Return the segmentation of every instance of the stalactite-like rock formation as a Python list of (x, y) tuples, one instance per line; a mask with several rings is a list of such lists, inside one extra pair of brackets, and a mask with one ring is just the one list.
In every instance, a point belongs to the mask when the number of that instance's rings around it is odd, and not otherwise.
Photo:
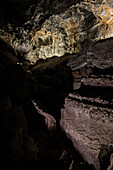
[[(105, 168), (107, 169), (110, 159), (107, 163), (107, 158), (102, 162), (102, 153), (104, 156), (106, 155), (103, 146), (107, 148), (111, 147), (111, 154), (113, 149), (113, 134), (112, 136), (113, 128), (113, 76), (113, 52), (112, 47), (113, 43), (113, 39), (109, 39), (107, 40), (98, 42), (93, 45), (88, 47), (84, 52), (71, 58), (68, 63), (72, 71), (74, 78), (73, 89), (73, 93), (69, 94), (65, 101), (64, 109), (62, 109), (62, 113), (60, 124), (61, 122), (61, 126), (67, 135), (72, 141), (76, 149), (83, 155), (84, 159), (88, 161), (89, 163), (94, 165), (96, 169)], [(110, 152), (109, 155), (110, 157)]]

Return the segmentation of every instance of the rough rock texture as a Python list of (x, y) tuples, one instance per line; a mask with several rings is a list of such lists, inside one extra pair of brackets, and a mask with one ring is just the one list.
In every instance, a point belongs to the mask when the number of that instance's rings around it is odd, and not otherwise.
[[(26, 48), (28, 51), (26, 58), (35, 64), (37, 60), (41, 58), (45, 59), (54, 56), (62, 56), (66, 53), (76, 53), (80, 51), (84, 46), (89, 45), (89, 42), (98, 40), (108, 38), (113, 36), (112, 26), (113, 20), (113, 15), (112, 17), (113, 9), (111, 3), (107, 1), (104, 3), (105, 2), (98, 3), (100, 2), (89, 2), (83, 1), (85, 2), (77, 3), (78, 4), (72, 6), (62, 14), (53, 15), (48, 19), (44, 22), (40, 30), (38, 31), (33, 31), (30, 33), (31, 39), (30, 45), (28, 46), (32, 48), (27, 48), (27, 45)], [(16, 41), (14, 41), (14, 45), (16, 49), (19, 48), (18, 43), (16, 45)]]
[(113, 22), (112, 14), (113, 10), (111, 4), (107, 3), (100, 3), (102, 4), (91, 2), (81, 2), (80, 4), (74, 5), (69, 8), (65, 13), (58, 15), (54, 15), (52, 16), (47, 20), (43, 23), (41, 30), (37, 31), (33, 37), (32, 35), (32, 43), (35, 48), (35, 49), (30, 51), (28, 54), (27, 59), (28, 59), (35, 62), (38, 58), (46, 58), (54, 56), (62, 56), (66, 53), (76, 53), (80, 51), (84, 46), (88, 45), (89, 42), (107, 38), (113, 36), (112, 27), (112, 20)]
[[(4, 169), (18, 169), (16, 170), (25, 169), (39, 169), (43, 170), (47, 169), (51, 170), (55, 169), (56, 170), (66, 170), (70, 167), (75, 168), (79, 170), (83, 170), (85, 169), (92, 170), (93, 167), (88, 165), (88, 164), (74, 148), (71, 143), (67, 138), (60, 130), (59, 124), (60, 114), (60, 110), (63, 105), (64, 100), (67, 95), (72, 88), (72, 77), (70, 69), (68, 68), (64, 57), (62, 58), (58, 58), (56, 57), (52, 59), (44, 61), (40, 61), (39, 65), (31, 68), (30, 70), (22, 65), (17, 64), (18, 60), (17, 58), (20, 57), (8, 43), (0, 40), (0, 102), (0, 166)], [(68, 59), (70, 56), (67, 56)]]
[(107, 152), (101, 155), (102, 150), (102, 146), (105, 145), (106, 147), (110, 145), (112, 150), (113, 146), (113, 88), (113, 52), (112, 47), (113, 43), (113, 39), (108, 39), (94, 44), (93, 46), (90, 45), (86, 50), (78, 55), (76, 55), (69, 60), (68, 65), (71, 69), (74, 77), (73, 89), (73, 93), (69, 94), (65, 101), (64, 109), (62, 109), (61, 118), (60, 123), (62, 128), (70, 139), (71, 139), (75, 147), (81, 154), (88, 163), (94, 165), (96, 169), (102, 169), (106, 169), (109, 164), (108, 157), (103, 162), (101, 158), (106, 156)]
[(110, 164), (107, 170), (109, 170), (113, 169), (113, 158), (111, 154), (110, 160)]
[[(96, 169), (108, 169), (112, 167), (113, 140), (112, 136), (113, 88), (113, 52), (112, 48), (113, 44), (113, 29), (113, 5), (112, 0), (60, 0), (5, 0), (0, 3), (0, 133), (1, 137), (0, 144), (0, 156), (1, 164), (4, 168), (15, 169), (32, 169), (36, 166), (38, 170), (41, 164), (41, 169), (56, 169), (71, 170), (94, 169), (94, 167), (89, 165), (86, 161), (93, 164)], [(68, 133), (68, 137), (72, 140), (76, 149), (83, 155), (84, 159), (75, 150), (72, 144), (60, 130), (59, 121), (61, 117), (61, 127)], [(62, 111), (62, 119), (60, 113), (64, 103), (65, 99), (65, 107)], [(54, 168), (51, 163), (54, 162)], [(68, 119), (71, 115), (72, 119)]]
[(56, 130), (56, 121), (52, 115), (51, 117), (51, 115), (46, 113), (38, 107), (36, 103), (32, 100), (32, 102), (38, 112), (39, 113), (44, 116), (45, 120), (45, 123), (49, 131), (54, 130)]
[[(77, 53), (81, 51), (85, 47), (95, 41), (108, 38), (113, 36), (113, 32), (112, 28), (113, 24), (113, 8), (112, 1), (108, 0), (94, 1), (82, 0), (84, 1), (71, 1), (67, 2), (66, 0), (62, 1), (49, 1), (51, 0), (45, 1), (39, 1), (35, 2), (35, 0), (33, 2), (29, 1), (30, 2), (24, 1), (20, 3), (20, 0), (14, 3), (12, 0), (12, 5), (9, 9), (9, 12), (13, 7), (17, 7), (17, 15), (10, 20), (9, 20), (7, 24), (4, 18), (9, 18), (3, 13), (1, 13), (2, 20), (5, 22), (1, 26), (1, 37), (4, 38), (3, 34), (5, 34), (5, 32), (9, 32), (11, 42), (16, 51), (20, 53), (22, 57), (28, 60), (34, 65), (40, 58), (44, 59), (49, 58), (55, 56), (62, 56), (67, 53)], [(23, 20), (19, 19), (19, 15), (22, 16)], [(22, 8), (21, 13), (18, 9)], [(3, 3), (3, 9), (5, 6)], [(5, 29), (2, 28), (4, 25)], [(23, 5), (25, 7), (23, 10)]]

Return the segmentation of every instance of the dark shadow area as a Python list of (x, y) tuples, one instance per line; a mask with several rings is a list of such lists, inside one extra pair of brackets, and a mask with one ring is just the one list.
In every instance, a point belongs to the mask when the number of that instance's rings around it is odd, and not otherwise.
[[(62, 13), (72, 5), (78, 3), (76, 2), (80, 2), (80, 0), (70, 0), (72, 1), (64, 0), (49, 0), (45, 1), (37, 0), (5, 0), (1, 2), (0, 9), (1, 13), (0, 11), (1, 26), (0, 24), (1, 27), (5, 26), (8, 22), (17, 26), (19, 26), (31, 18), (34, 14), (34, 11), (36, 14), (36, 11), (35, 10), (39, 11), (37, 12), (42, 12), (44, 15), (43, 19), (41, 19), (40, 24), (41, 26), (43, 22), (52, 15), (58, 14)], [(56, 8), (56, 7), (59, 2), (60, 4), (59, 8)], [(38, 7), (38, 9), (37, 9), (34, 8)], [(31, 8), (30, 9), (30, 10), (27, 9)]]
[(33, 76), (34, 76), (36, 81), (37, 81), (37, 87), (35, 88), (32, 87), (32, 83), (31, 86), (31, 91), (33, 98), (34, 98), (39, 102), (43, 104), (43, 109), (47, 112), (51, 114), (53, 116), (58, 120), (60, 120), (60, 114), (61, 109), (63, 106), (65, 97), (69, 94), (68, 93), (72, 91), (73, 87), (73, 79), (70, 68), (66, 66), (67, 62), (68, 61), (63, 61), (63, 62), (57, 65), (53, 68), (42, 70), (44, 71), (38, 74), (38, 70), (36, 73), (34, 71)]
[[(109, 76), (109, 77), (113, 75), (113, 68), (111, 67), (103, 69), (102, 69), (95, 67), (94, 66), (93, 71), (94, 75), (96, 76), (108, 78), (106, 77)], [(89, 75), (89, 77), (90, 77), (90, 76)]]
[(111, 101), (113, 98), (113, 87), (99, 87), (87, 85), (86, 87), (83, 83), (78, 91), (77, 89), (77, 93), (83, 97), (87, 97), (98, 98), (99, 96), (99, 98), (104, 100)]

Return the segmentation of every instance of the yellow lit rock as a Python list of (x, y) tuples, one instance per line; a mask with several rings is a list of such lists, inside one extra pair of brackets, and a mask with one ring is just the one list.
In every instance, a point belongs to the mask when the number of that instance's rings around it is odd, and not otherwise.
[(31, 40), (32, 46), (35, 46), (35, 50), (31, 49), (27, 56), (27, 59), (34, 63), (41, 58), (44, 59), (49, 58), (53, 56), (58, 56), (58, 57), (62, 56), (66, 53), (78, 53), (85, 46), (94, 41), (95, 41), (108, 38), (113, 36), (113, 8), (111, 4), (111, 1), (103, 1), (99, 4), (98, 1), (84, 1), (79, 4), (74, 5), (70, 7), (67, 11), (60, 15), (52, 15), (49, 19), (44, 22), (42, 28), (38, 31), (35, 32), (35, 35), (33, 35)]

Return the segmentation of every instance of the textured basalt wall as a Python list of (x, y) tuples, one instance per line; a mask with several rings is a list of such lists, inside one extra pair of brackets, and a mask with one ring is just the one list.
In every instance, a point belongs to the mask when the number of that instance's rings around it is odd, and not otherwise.
[[(88, 161), (89, 163), (94, 165), (96, 169), (107, 169), (107, 165), (109, 165), (109, 160), (107, 163), (107, 157), (102, 163), (102, 156), (101, 152), (105, 152), (101, 149), (105, 144), (106, 148), (110, 146), (112, 151), (113, 144), (113, 134), (112, 136), (113, 128), (113, 77), (112, 79), (113, 73), (113, 56), (112, 58), (113, 52), (112, 48), (113, 42), (113, 38), (105, 41), (101, 41), (89, 47), (82, 53), (73, 57), (69, 60), (68, 64), (71, 68), (74, 78), (73, 89), (73, 93), (69, 94), (65, 101), (64, 109), (62, 109), (61, 115), (61, 126), (67, 135), (72, 141), (76, 149), (83, 155), (84, 159)], [(107, 152), (103, 154), (105, 156)]]
[[(113, 139), (112, 135), (113, 127), (113, 50), (113, 4), (112, 0), (53, 0), (22, 0), (4, 0), (0, 6), (0, 103), (1, 123), (0, 130), (2, 135), (2, 139), (0, 143), (1, 157), (9, 162), (12, 168), (11, 162), (21, 160), (40, 160), (40, 154), (44, 157), (55, 157), (55, 162), (66, 162), (66, 168), (74, 169), (80, 169), (81, 166), (90, 169), (90, 166), (86, 166), (84, 160), (80, 158), (80, 165), (76, 162), (77, 156), (67, 154), (67, 147), (65, 152), (60, 144), (65, 145), (66, 138), (62, 144), (60, 135), (56, 138), (50, 137), (57, 132), (50, 133), (48, 129), (54, 129), (51, 124), (55, 125), (59, 130), (59, 119), (61, 128), (72, 142), (74, 146), (88, 163), (94, 165), (96, 169), (101, 169), (103, 170), (112, 168)], [(34, 143), (33, 136), (38, 138), (36, 141), (40, 143), (38, 147)], [(29, 133), (29, 128), (32, 131), (33, 138)], [(11, 161), (8, 158), (11, 152)], [(24, 132), (28, 131), (28, 134), (21, 134)], [(49, 147), (52, 143), (53, 150)], [(6, 149), (10, 150), (7, 155)], [(60, 143), (57, 148), (57, 141)], [(47, 139), (50, 142), (46, 143)]]

